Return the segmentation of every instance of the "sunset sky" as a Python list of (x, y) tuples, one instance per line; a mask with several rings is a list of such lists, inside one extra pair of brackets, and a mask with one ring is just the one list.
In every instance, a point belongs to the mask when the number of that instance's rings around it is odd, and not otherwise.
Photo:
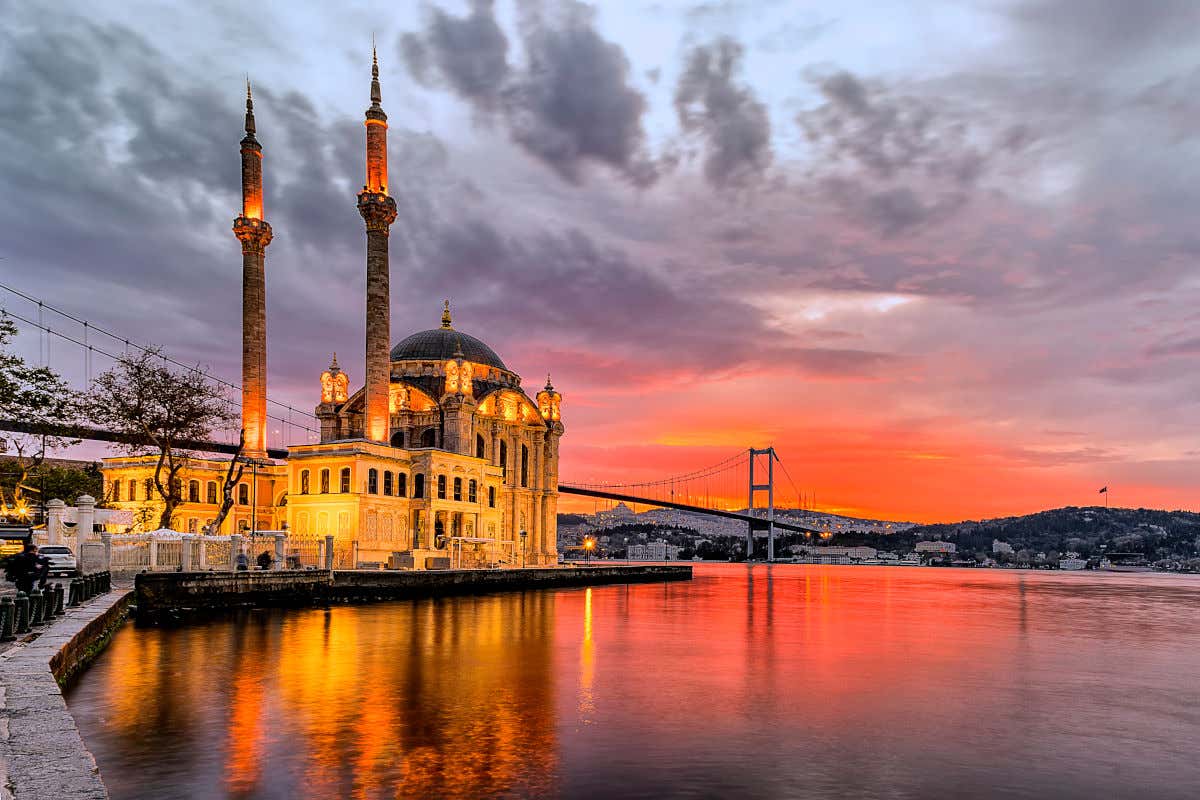
[[(774, 444), (797, 482), (830, 511), (923, 521), (986, 517), (1102, 502), (1096, 490), (1108, 484), (1113, 504), (1197, 508), (1200, 346), (1200, 4), (1192, 0), (1053, 0), (617, 2), (260, 3), (56, 3), (52, 14), (34, 4), (0, 0), (0, 277), (7, 284), (235, 381), (239, 374), (241, 253), (229, 227), (239, 208), (239, 144), (245, 75), (253, 81), (272, 242), (267, 252), (270, 395), (308, 410), (319, 400), (318, 376), (336, 350), (354, 388), (362, 379), (365, 238), (354, 195), (363, 182), (363, 112), (368, 103), (371, 36), (377, 41), (390, 146), (390, 189), (401, 211), (392, 231), (392, 339), (437, 326), (443, 297), (452, 300), (455, 327), (487, 341), (535, 392), (549, 370), (563, 398), (562, 478), (633, 480), (701, 467), (747, 447)], [(76, 380), (84, 369), (78, 348), (52, 342), (51, 364)], [(2, 305), (27, 317), (37, 308), (5, 294)], [(22, 335), (21, 353), (38, 358), (38, 337)]]

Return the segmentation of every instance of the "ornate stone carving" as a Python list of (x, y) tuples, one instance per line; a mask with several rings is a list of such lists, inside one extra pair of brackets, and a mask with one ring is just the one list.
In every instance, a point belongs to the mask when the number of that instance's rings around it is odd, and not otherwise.
[(264, 251), (271, 241), (273, 237), (271, 226), (264, 220), (247, 217), (237, 217), (233, 225), (233, 232), (242, 244), (243, 253), (259, 253)]
[(366, 225), (367, 231), (388, 234), (391, 225), (397, 217), (397, 210), (395, 200), (386, 194), (363, 191), (358, 196), (358, 209)]

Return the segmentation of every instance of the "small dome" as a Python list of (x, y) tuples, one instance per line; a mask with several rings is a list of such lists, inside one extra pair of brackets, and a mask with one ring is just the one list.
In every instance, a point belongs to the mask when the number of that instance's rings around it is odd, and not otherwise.
[(391, 361), (420, 360), (432, 360), (443, 361), (455, 358), (456, 352), (461, 348), (463, 358), (472, 362), (484, 364), (508, 371), (507, 367), (496, 353), (487, 345), (475, 337), (448, 327), (417, 332), (399, 342), (392, 350), (390, 355)]

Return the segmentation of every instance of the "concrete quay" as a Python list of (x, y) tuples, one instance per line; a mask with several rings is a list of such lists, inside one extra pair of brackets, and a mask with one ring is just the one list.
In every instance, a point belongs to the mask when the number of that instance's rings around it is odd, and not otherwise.
[(68, 609), (66, 615), (17, 641), (0, 655), (0, 800), (44, 800), (50, 798), (92, 799), (109, 797), (94, 759), (85, 746), (61, 692), (61, 686), (98, 654), (125, 618), (132, 599), (132, 592), (124, 588), (95, 597), (82, 606)]
[(360, 603), (425, 597), (588, 586), (608, 584), (691, 580), (691, 565), (617, 565), (488, 570), (387, 571), (378, 570), (336, 571), (276, 571), (139, 573), (134, 580), (138, 623), (163, 624), (185, 622), (190, 618), (234, 608), (265, 607), (322, 606), (337, 603)]

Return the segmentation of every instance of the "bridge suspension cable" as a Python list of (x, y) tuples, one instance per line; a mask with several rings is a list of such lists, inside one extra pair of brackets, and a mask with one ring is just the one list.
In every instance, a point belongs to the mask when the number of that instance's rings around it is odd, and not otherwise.
[(707, 467), (689, 472), (647, 481), (635, 482), (571, 482), (570, 485), (582, 488), (599, 488), (616, 489), (665, 487), (689, 481), (711, 477), (723, 472), (727, 472), (737, 467), (740, 460), (744, 459), (744, 452), (740, 451), (733, 455)]
[[(154, 352), (152, 348), (133, 341), (73, 315), (0, 282), (0, 289), (38, 305), (40, 319), (34, 320), (5, 308), (0, 310), (0, 314), (10, 317), (46, 334), (45, 344), (39, 342), (39, 356), (47, 366), (50, 360), (50, 337), (56, 337), (83, 348), (85, 379), (90, 385), (93, 369), (92, 354), (98, 353), (115, 361), (120, 360), (131, 348), (143, 353)], [(213, 375), (197, 365), (189, 365), (161, 352), (155, 352), (156, 357), (161, 358), (164, 362), (198, 374), (220, 387), (227, 389), (240, 395), (241, 386)], [(312, 419), (312, 413), (300, 411), (289, 404), (267, 397), (268, 403), (288, 411), (288, 418), (268, 413), (269, 419), (311, 434), (319, 434), (319, 430), (311, 425), (296, 421), (290, 416), (294, 413), (302, 414), (304, 418)], [(48, 310), (83, 327), (83, 338), (79, 339), (52, 328), (43, 321), (42, 310)], [(90, 343), (87, 336), (90, 331), (95, 331), (125, 346), (125, 353), (121, 355)], [(215, 389), (213, 395), (235, 407), (240, 407), (240, 403)]]

